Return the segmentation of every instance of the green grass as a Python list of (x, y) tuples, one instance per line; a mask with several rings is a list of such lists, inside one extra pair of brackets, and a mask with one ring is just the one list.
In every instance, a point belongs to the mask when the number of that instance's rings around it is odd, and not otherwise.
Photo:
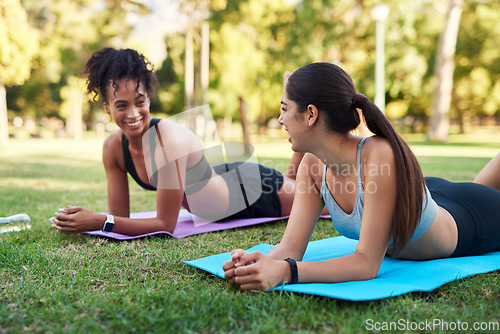
[[(404, 320), (419, 322), (436, 319), (452, 322), (500, 321), (500, 272), (478, 275), (448, 284), (429, 293), (419, 292), (372, 302), (354, 302), (283, 292), (249, 294), (238, 291), (221, 279), (181, 263), (181, 260), (190, 260), (231, 250), (236, 247), (248, 248), (259, 243), (277, 244), (287, 223), (283, 221), (263, 225), (200, 235), (178, 240), (165, 237), (152, 237), (126, 242), (119, 242), (83, 235), (61, 235), (52, 230), (47, 220), (59, 208), (67, 204), (86, 206), (97, 211), (106, 210), (106, 179), (101, 163), (101, 141), (87, 139), (81, 143), (68, 140), (12, 140), (9, 147), (0, 149), (0, 217), (26, 211), (31, 217), (33, 228), (28, 231), (0, 234), (0, 332), (181, 332), (185, 333), (236, 332), (364, 332), (367, 319), (379, 322)], [(440, 176), (456, 181), (471, 180), (486, 162), (500, 150), (500, 136), (477, 134), (473, 136), (452, 136), (448, 145), (424, 143), (421, 136), (407, 136), (417, 154), (425, 175)], [(274, 138), (254, 145), (260, 161), (283, 170), (291, 153), (287, 142), (282, 138)], [(132, 188), (132, 211), (147, 211), (155, 209), (154, 193), (144, 191), (134, 184)], [(336, 235), (330, 221), (320, 220), (311, 238), (315, 240)]]

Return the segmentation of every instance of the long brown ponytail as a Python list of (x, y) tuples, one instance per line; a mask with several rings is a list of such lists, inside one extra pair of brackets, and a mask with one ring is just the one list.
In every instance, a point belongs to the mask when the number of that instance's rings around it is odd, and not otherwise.
[(425, 183), (421, 169), (415, 156), (407, 144), (396, 131), (388, 120), (378, 107), (367, 98), (360, 94), (356, 94), (353, 100), (353, 107), (361, 109), (367, 125), (368, 129), (376, 135), (386, 138), (391, 146), (395, 157), (396, 167), (397, 186), (396, 209), (393, 216), (393, 221), (391, 227), (391, 233), (393, 237), (393, 248), (396, 253), (406, 246), (412, 237), (422, 213), (423, 197), (423, 191)]

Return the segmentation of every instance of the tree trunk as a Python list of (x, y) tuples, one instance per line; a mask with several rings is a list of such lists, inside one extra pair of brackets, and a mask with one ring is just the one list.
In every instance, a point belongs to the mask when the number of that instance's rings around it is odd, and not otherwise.
[(193, 40), (193, 36), (191, 28), (188, 28), (186, 33), (185, 48), (185, 110), (190, 110), (195, 106), (194, 97), (194, 67)]
[(441, 34), (439, 40), (438, 52), (436, 66), (437, 86), (435, 92), (432, 118), (431, 119), (431, 127), (427, 137), (430, 140), (443, 142), (447, 140), (450, 122), (449, 113), (451, 102), (451, 95), (453, 84), (454, 60), (457, 39), (462, 11), (463, 0), (450, 0), (449, 7), (447, 15), (445, 28)]
[(471, 127), (472, 127), (471, 122), (471, 117), (470, 113), (466, 110), (458, 110), (459, 121), (459, 125), (460, 129), (459, 130), (461, 134), (465, 134), (470, 133)]
[(245, 147), (245, 153), (249, 154), (250, 150), (250, 146), (249, 133), (247, 117), (247, 108), (245, 100), (241, 97), (239, 97), (239, 116), (242, 127), (243, 133), (243, 139)]
[(208, 104), (208, 97), (209, 75), (209, 24), (205, 21), (202, 25), (202, 33), (201, 56), (201, 77), (202, 101), (202, 105)]
[(7, 145), (9, 141), (8, 124), (7, 108), (6, 97), (6, 91), (5, 86), (4, 84), (0, 82), (0, 147), (8, 146)]

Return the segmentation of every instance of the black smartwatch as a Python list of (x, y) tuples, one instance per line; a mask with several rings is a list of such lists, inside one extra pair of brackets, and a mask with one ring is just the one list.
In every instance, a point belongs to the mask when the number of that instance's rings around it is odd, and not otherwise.
[(106, 215), (106, 220), (102, 229), (102, 231), (107, 232), (112, 232), (113, 229), (115, 224), (113, 215), (107, 214)]

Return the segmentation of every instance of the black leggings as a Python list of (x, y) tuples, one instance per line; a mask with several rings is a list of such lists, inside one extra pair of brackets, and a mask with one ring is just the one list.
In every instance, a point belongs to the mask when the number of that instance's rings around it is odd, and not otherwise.
[[(281, 217), (281, 202), (278, 193), (284, 182), (284, 178), (282, 174), (276, 170), (262, 165), (258, 165), (260, 175), (255, 175), (255, 170), (254, 168), (255, 164), (249, 163), (242, 164), (241, 162), (219, 165), (214, 167), (215, 172), (225, 178), (229, 188), (230, 192), (236, 194), (242, 192), (248, 207), (221, 220), (266, 217)], [(234, 182), (234, 179), (226, 179), (226, 172), (237, 168), (240, 177), (248, 181), (250, 179), (261, 183), (257, 187), (261, 192), (257, 200), (250, 205), (247, 201), (247, 196), (252, 197), (250, 193), (246, 193), (247, 189), (239, 182)], [(231, 204), (232, 196), (230, 196), (230, 206)]]
[(494, 251), (500, 251), (500, 191), (484, 185), (469, 182), (465, 183), (454, 183), (440, 178), (432, 177), (426, 177), (425, 179), (432, 197), (438, 205), (444, 208), (452, 215), (456, 222), (458, 230), (458, 243), (454, 252), (450, 257), (469, 256), (478, 255)]

